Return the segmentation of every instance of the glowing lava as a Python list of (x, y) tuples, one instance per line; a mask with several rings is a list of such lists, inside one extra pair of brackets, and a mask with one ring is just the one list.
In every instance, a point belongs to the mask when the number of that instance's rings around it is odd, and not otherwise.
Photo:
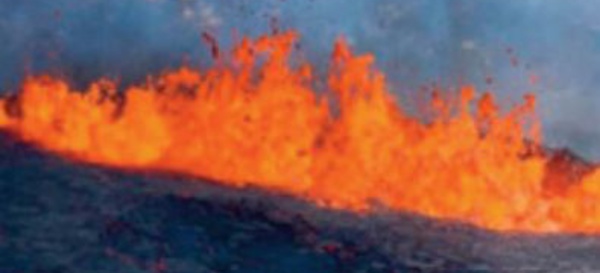
[(372, 55), (354, 56), (342, 40), (335, 45), (326, 92), (316, 92), (310, 65), (291, 66), (287, 62), (297, 35), (289, 33), (243, 41), (225, 58), (232, 58), (229, 66), (218, 66), (202, 72), (184, 68), (150, 79), (144, 85), (131, 87), (121, 93), (116, 91), (114, 82), (100, 80), (84, 92), (73, 90), (64, 81), (46, 76), (27, 78), (17, 96), (1, 100), (0, 125), (43, 148), (83, 161), (128, 168), (139, 168), (174, 171), (210, 178), (235, 186), (252, 185), (297, 196), (327, 206), (364, 212), (376, 204), (435, 217), (455, 219), (498, 230), (600, 232), (600, 172), (596, 171), (565, 187), (557, 194), (548, 194), (553, 178), (546, 175), (547, 158), (536, 147), (539, 140), (539, 127), (535, 118), (535, 98), (527, 97), (523, 104), (505, 113), (498, 111), (491, 94), (477, 95), (473, 87), (462, 87), (459, 98), (453, 101), (436, 97), (432, 100), (433, 118), (428, 123), (412, 117), (400, 108), (387, 90), (384, 75), (372, 67)]

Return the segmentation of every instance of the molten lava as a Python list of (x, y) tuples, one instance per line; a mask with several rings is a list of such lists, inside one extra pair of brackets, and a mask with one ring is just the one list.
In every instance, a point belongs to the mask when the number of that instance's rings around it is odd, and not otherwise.
[(231, 63), (202, 71), (184, 68), (149, 79), (144, 85), (131, 87), (124, 92), (118, 92), (113, 82), (106, 80), (96, 82), (83, 92), (72, 90), (65, 81), (47, 76), (27, 78), (19, 94), (1, 101), (0, 126), (43, 148), (82, 161), (121, 167), (174, 171), (213, 179), (234, 186), (256, 186), (300, 197), (324, 206), (365, 212), (377, 205), (441, 218), (454, 219), (497, 230), (599, 232), (600, 225), (600, 171), (591, 171), (557, 191), (552, 191), (554, 175), (547, 176), (548, 157), (539, 149), (539, 128), (535, 116), (535, 99), (529, 95), (522, 104), (509, 111), (499, 111), (491, 94), (478, 95), (473, 86), (462, 87), (458, 99), (443, 99), (440, 91), (433, 99), (430, 120), (413, 118), (397, 104), (387, 89), (384, 75), (372, 67), (373, 55), (354, 56), (343, 41), (336, 43), (329, 73), (327, 90), (314, 90), (315, 83), (310, 64), (294, 66), (287, 63), (297, 36), (290, 32), (254, 40), (244, 39), (227, 57)]

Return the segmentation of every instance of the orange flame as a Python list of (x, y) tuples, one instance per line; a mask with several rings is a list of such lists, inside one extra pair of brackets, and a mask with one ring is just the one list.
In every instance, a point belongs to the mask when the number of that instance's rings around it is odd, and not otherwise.
[(529, 95), (523, 104), (506, 113), (501, 113), (490, 94), (478, 95), (472, 86), (461, 87), (460, 99), (454, 102), (435, 96), (432, 102), (435, 116), (431, 122), (425, 123), (411, 117), (400, 108), (388, 91), (384, 75), (372, 67), (374, 59), (372, 55), (354, 56), (343, 41), (336, 43), (328, 79), (328, 92), (321, 96), (312, 88), (314, 81), (310, 65), (290, 66), (288, 60), (297, 34), (290, 32), (274, 36), (242, 41), (231, 53), (232, 65), (199, 72), (185, 67), (148, 80), (145, 85), (132, 87), (119, 94), (113, 82), (101, 79), (84, 92), (73, 91), (64, 81), (46, 76), (28, 78), (15, 98), (1, 100), (0, 126), (44, 148), (83, 161), (129, 168), (143, 168), (174, 171), (210, 178), (235, 186), (257, 186), (301, 197), (326, 206), (363, 212), (377, 204), (398, 210), (415, 212), (430, 216), (460, 220), (495, 230), (600, 232), (600, 206), (595, 202), (600, 196), (600, 171), (593, 172), (557, 194), (548, 195), (547, 158), (533, 147), (540, 141), (539, 126), (534, 116), (535, 98)]

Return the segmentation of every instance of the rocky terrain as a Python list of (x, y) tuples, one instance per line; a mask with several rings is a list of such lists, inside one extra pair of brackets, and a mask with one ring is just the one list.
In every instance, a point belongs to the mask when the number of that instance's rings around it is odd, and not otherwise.
[(288, 197), (253, 189), (233, 189), (223, 187), (209, 181), (170, 174), (125, 171), (80, 164), (42, 152), (3, 133), (0, 139), (0, 273), (37, 272), (41, 273), (94, 272), (387, 272), (588, 272), (600, 269), (600, 261), (595, 258), (600, 251), (600, 239), (592, 236), (560, 235), (499, 234), (452, 222), (429, 219), (417, 215), (389, 212), (383, 208), (368, 216), (325, 209)]

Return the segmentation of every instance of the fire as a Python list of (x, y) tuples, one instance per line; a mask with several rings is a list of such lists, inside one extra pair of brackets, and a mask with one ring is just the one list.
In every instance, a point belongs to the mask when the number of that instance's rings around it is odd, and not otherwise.
[(366, 213), (376, 205), (442, 218), (459, 220), (494, 230), (548, 232), (556, 231), (585, 232), (600, 231), (600, 171), (592, 171), (555, 194), (547, 194), (555, 184), (547, 174), (548, 158), (539, 148), (540, 130), (535, 114), (535, 97), (527, 96), (523, 103), (509, 111), (499, 111), (491, 94), (478, 94), (473, 86), (462, 87), (457, 98), (443, 99), (440, 91), (432, 100), (430, 118), (426, 121), (412, 117), (399, 106), (386, 87), (385, 75), (373, 68), (373, 55), (354, 55), (343, 41), (336, 42), (327, 81), (327, 91), (316, 90), (310, 64), (293, 66), (288, 63), (297, 34), (289, 32), (254, 40), (245, 39), (228, 54), (221, 54), (220, 58), (230, 58), (230, 65), (218, 65), (202, 72), (185, 67), (150, 79), (143, 85), (130, 87), (124, 92), (118, 92), (114, 83), (108, 80), (97, 81), (84, 92), (73, 90), (65, 81), (47, 76), (27, 78), (16, 96), (1, 100), (0, 126), (45, 149), (82, 161), (120, 167), (173, 171), (209, 178), (237, 187), (255, 186), (303, 198), (324, 206)]

